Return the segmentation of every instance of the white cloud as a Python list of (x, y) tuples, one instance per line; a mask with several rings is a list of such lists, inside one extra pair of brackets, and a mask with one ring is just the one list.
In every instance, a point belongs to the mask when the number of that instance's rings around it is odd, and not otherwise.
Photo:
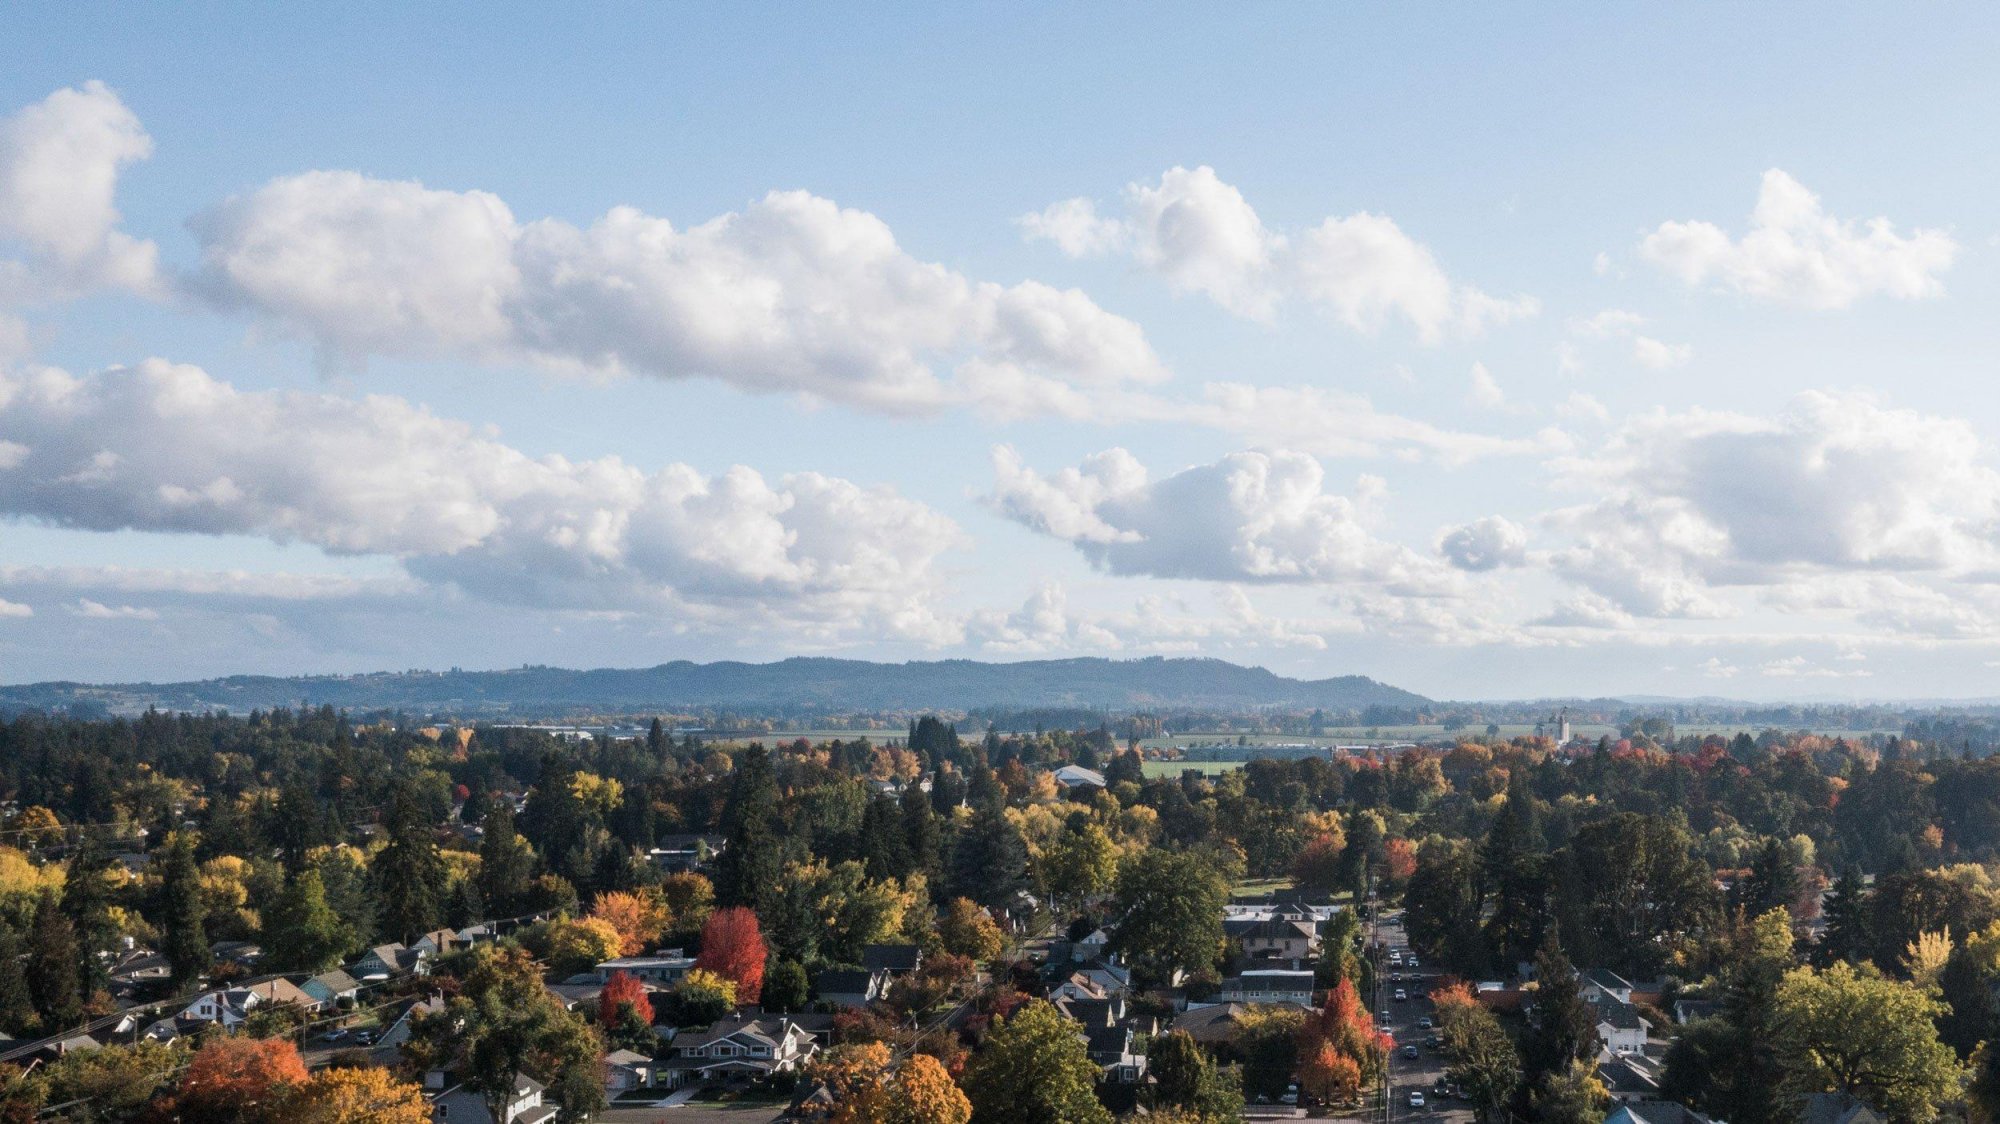
[(1365, 396), (1317, 386), (1260, 386), (1219, 381), (1205, 385), (1199, 402), (1169, 403), (1155, 400), (1143, 410), (1127, 410), (1138, 420), (1176, 420), (1198, 424), (1235, 434), (1252, 444), (1328, 456), (1374, 456), (1387, 452), (1456, 466), (1486, 457), (1546, 454), (1571, 448), (1571, 440), (1558, 429), (1544, 429), (1529, 437), (1507, 437), (1450, 430), (1417, 419), (1379, 412)]
[(152, 621), (160, 619), (157, 610), (126, 605), (112, 607), (83, 597), (71, 610), (75, 615), (91, 620), (137, 620)]
[(0, 597), (0, 619), (11, 618), (25, 618), (34, 616), (34, 610), (28, 605), (10, 601)]
[(1556, 349), (1559, 370), (1565, 374), (1581, 374), (1588, 368), (1586, 353), (1597, 349), (1584, 346), (1593, 341), (1615, 341), (1629, 344), (1632, 361), (1652, 370), (1663, 370), (1682, 365), (1692, 358), (1693, 347), (1685, 343), (1668, 343), (1639, 332), (1648, 322), (1645, 316), (1625, 309), (1607, 308), (1589, 317), (1572, 318), (1566, 326), (1570, 338), (1557, 342)]
[(1634, 335), (1633, 342), (1633, 358), (1643, 366), (1656, 370), (1663, 370), (1685, 364), (1692, 356), (1692, 346), (1687, 344), (1668, 344), (1645, 335)]
[(115, 196), (120, 169), (151, 154), (152, 143), (136, 116), (102, 82), (90, 81), (80, 87), (62, 89), (0, 122), (0, 239), (15, 242), (26, 251), (26, 260), (0, 261), (0, 300), (27, 301), (104, 286), (150, 291), (156, 283), (157, 249), (150, 241), (139, 241), (120, 231)]
[(1505, 409), (1508, 403), (1504, 390), (1483, 362), (1475, 362), (1470, 373), (1471, 387), (1468, 398), (1471, 403), (1483, 409), (1496, 410)]
[(1449, 334), (1475, 335), (1490, 326), (1537, 314), (1540, 304), (1530, 296), (1497, 297), (1450, 279), (1428, 247), (1410, 237), (1390, 217), (1367, 212), (1332, 217), (1291, 237), (1268, 229), (1240, 191), (1205, 166), (1169, 168), (1156, 184), (1133, 183), (1125, 189), (1123, 218), (1105, 219), (1088, 198), (1068, 199), (1019, 220), (1029, 237), (1052, 241), (1067, 255), (1082, 256), (1124, 251), (1163, 277), (1176, 292), (1202, 293), (1232, 313), (1258, 320), (1271, 320), (1286, 297), (1305, 300), (1358, 332), (1377, 333), (1393, 318), (1406, 322), (1427, 343)]
[(1327, 632), (1353, 631), (1351, 624), (1331, 619), (1307, 620), (1267, 615), (1256, 608), (1243, 588), (1228, 585), (1215, 590), (1213, 610), (1203, 611), (1176, 598), (1151, 595), (1139, 598), (1130, 610), (1088, 611), (1072, 608), (1065, 590), (1056, 582), (1042, 585), (1015, 612), (978, 611), (967, 621), (967, 641), (982, 650), (1019, 655), (1077, 651), (1194, 653), (1233, 649), (1294, 648), (1324, 650)]
[(1444, 532), (1438, 540), (1438, 551), (1453, 565), (1463, 570), (1479, 572), (1520, 565), (1526, 560), (1527, 534), (1524, 528), (1510, 520), (1498, 515), (1485, 517)]
[(1711, 678), (1725, 679), (1732, 678), (1741, 670), (1738, 666), (1728, 663), (1718, 656), (1711, 656), (1698, 667), (1702, 674)]
[(1580, 392), (1572, 392), (1564, 401), (1555, 407), (1557, 415), (1565, 420), (1573, 422), (1589, 422), (1601, 424), (1609, 420), (1609, 411), (1600, 400), (1591, 395)]
[(158, 597), (295, 602), (338, 601), (365, 599), (391, 600), (419, 595), (424, 589), (421, 583), (406, 577), (359, 577), (337, 574), (139, 568), (108, 566), (0, 566), (0, 586), (11, 589), (72, 590), (115, 595), (137, 594)]
[(81, 378), (54, 371), (0, 377), (0, 436), (29, 448), (21, 463), (0, 473), (0, 513), (81, 529), (249, 535), (310, 543), (337, 554), (390, 555), (421, 580), (452, 585), (491, 603), (576, 611), (683, 614), (693, 623), (754, 621), (821, 637), (867, 630), (928, 643), (951, 638), (957, 626), (939, 615), (936, 558), (961, 538), (949, 518), (894, 493), (808, 472), (771, 480), (742, 465), (712, 476), (678, 463), (649, 473), (614, 458), (574, 461), (558, 456), (537, 458), (396, 398), (239, 391), (195, 368), (154, 361)]
[(1941, 296), (1945, 289), (1937, 275), (1949, 269), (1959, 252), (1958, 244), (1945, 231), (1919, 228), (1903, 236), (1887, 218), (1878, 217), (1861, 224), (1827, 215), (1818, 197), (1786, 173), (1775, 168), (1765, 171), (1748, 232), (1735, 241), (1717, 225), (1700, 221), (1663, 223), (1642, 241), (1639, 252), (1650, 262), (1689, 285), (1713, 284), (1747, 296), (1818, 309), (1843, 309), (1861, 298), (1878, 295), (1913, 300)]
[(552, 219), (521, 224), (498, 197), (323, 170), (282, 178), (227, 202), (194, 223), (202, 244), (205, 287), (224, 303), (246, 306), (310, 335), (336, 356), (379, 354), (526, 364), (565, 373), (639, 373), (669, 378), (708, 377), (752, 391), (792, 393), (892, 412), (930, 411), (968, 396), (938, 370), (973, 359), (985, 365), (991, 399), (993, 366), (1016, 369), (1018, 386), (1033, 378), (1089, 388), (1158, 380), (1165, 374), (1136, 324), (1102, 310), (1083, 294), (1030, 281), (1010, 286), (976, 281), (905, 254), (882, 219), (803, 192), (773, 192), (743, 209), (686, 229), (628, 207), (615, 208), (585, 229)]
[(1777, 587), (1784, 592), (1769, 603), (1788, 611), (1836, 608), (1860, 614), (1893, 614), (1901, 631), (1960, 631), (1968, 622), (1936, 605), (1915, 614), (1907, 581), (1894, 590), (1878, 582), (1828, 583), (1839, 574), (1968, 576), (1991, 568), (2000, 560), (2000, 481), (1971, 426), (1961, 421), (1887, 408), (1863, 396), (1809, 392), (1771, 419), (1699, 411), (1649, 414), (1628, 424), (1592, 454), (1555, 461), (1559, 479), (1575, 488), (1606, 493), (1598, 503), (1550, 514), (1550, 525), (1575, 535), (1577, 546), (1551, 554), (1554, 569), (1634, 613), (1665, 618), (1734, 615), (1714, 591), (1721, 586)]
[(1078, 548), (1094, 564), (1114, 574), (1252, 582), (1448, 584), (1448, 573), (1435, 563), (1372, 535), (1361, 501), (1323, 491), (1324, 473), (1316, 458), (1292, 452), (1241, 452), (1155, 480), (1130, 453), (1118, 448), (1088, 458), (1080, 467), (1045, 476), (1025, 466), (1010, 447), (994, 449), (995, 487), (987, 502), (1008, 518)]
[(1806, 657), (1795, 655), (1771, 660), (1760, 665), (1759, 670), (1761, 675), (1772, 678), (1815, 678), (1822, 679), (1845, 678), (1864, 678), (1872, 676), (1872, 672), (1866, 669), (1836, 669), (1813, 665)]

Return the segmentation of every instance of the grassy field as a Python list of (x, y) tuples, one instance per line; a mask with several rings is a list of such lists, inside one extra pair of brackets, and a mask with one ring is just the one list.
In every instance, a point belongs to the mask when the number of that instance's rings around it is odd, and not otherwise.
[(1144, 775), (1149, 778), (1163, 777), (1178, 778), (1185, 770), (1194, 769), (1211, 776), (1219, 775), (1242, 767), (1243, 761), (1210, 761), (1146, 760), (1143, 764)]

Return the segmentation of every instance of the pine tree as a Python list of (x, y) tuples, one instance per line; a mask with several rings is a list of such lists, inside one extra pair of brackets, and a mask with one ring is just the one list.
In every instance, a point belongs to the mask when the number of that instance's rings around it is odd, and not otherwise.
[(105, 962), (101, 955), (112, 951), (118, 939), (118, 928), (112, 916), (106, 876), (113, 864), (109, 853), (99, 837), (86, 831), (77, 851), (68, 864), (61, 903), (63, 912), (74, 929), (78, 950), (80, 999), (86, 1003), (107, 981)]
[(211, 955), (205, 928), (205, 908), (202, 900), (199, 870), (195, 863), (194, 842), (186, 832), (175, 832), (170, 838), (162, 868), (161, 894), (162, 902), (160, 913), (164, 932), (163, 949), (176, 987), (187, 988), (195, 985), (210, 967)]
[(316, 972), (334, 965), (355, 946), (354, 936), (328, 902), (320, 873), (310, 868), (296, 875), (267, 911), (262, 942), (269, 967), (279, 970)]
[(0, 1031), (16, 1037), (24, 1037), (39, 1028), (39, 1019), (25, 972), (21, 942), (12, 927), (0, 924)]
[(1815, 959), (1823, 966), (1842, 960), (1858, 963), (1867, 960), (1875, 943), (1869, 909), (1869, 894), (1858, 871), (1850, 867), (1837, 878), (1824, 903), (1825, 928), (1820, 940)]
[(657, 716), (652, 719), (647, 736), (647, 748), (649, 757), (657, 763), (667, 755), (669, 742), (661, 719)]
[(533, 874), (534, 858), (527, 844), (516, 832), (512, 808), (506, 800), (496, 802), (485, 818), (480, 851), (479, 888), (484, 901), (497, 915), (515, 916)]
[(911, 872), (924, 874), (934, 881), (939, 868), (940, 827), (929, 798), (918, 785), (912, 784), (906, 788), (901, 797), (901, 830)]
[(784, 859), (784, 843), (779, 835), (775, 812), (779, 795), (771, 756), (757, 744), (736, 756), (736, 774), (721, 818), (727, 844), (717, 864), (716, 895), (724, 905), (760, 904), (779, 889)]
[(1537, 1092), (1551, 1076), (1565, 1072), (1572, 1062), (1594, 1059), (1600, 1047), (1596, 1013), (1583, 998), (1577, 972), (1552, 933), (1545, 940), (1536, 959), (1536, 992), (1528, 1015), (1522, 1053), (1527, 1086)]
[(907, 878), (911, 868), (909, 850), (903, 834), (900, 809), (894, 799), (885, 795), (871, 799), (864, 812), (860, 833), (860, 845), (868, 876), (876, 880)]
[(1016, 893), (1027, 886), (1028, 847), (1019, 830), (1006, 816), (996, 788), (987, 800), (977, 805), (973, 815), (958, 831), (952, 847), (950, 893), (995, 908), (1008, 906)]
[(446, 872), (431, 829), (408, 792), (397, 794), (387, 826), (389, 841), (375, 861), (373, 870), (384, 932), (405, 943), (442, 922)]
[(37, 905), (28, 942), (26, 971), (32, 1001), (45, 1027), (55, 1030), (65, 1029), (77, 1023), (82, 1015), (78, 946), (75, 930), (53, 895), (45, 895)]

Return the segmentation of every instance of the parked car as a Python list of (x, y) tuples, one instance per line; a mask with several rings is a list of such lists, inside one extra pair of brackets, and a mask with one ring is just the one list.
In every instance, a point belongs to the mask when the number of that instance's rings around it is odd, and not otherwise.
[(1404, 960), (1405, 966), (1411, 969), (1416, 969), (1420, 967), (1419, 959), (1413, 955)]
[(1411, 1060), (1415, 1060), (1419, 1058), (1419, 1049), (1414, 1045), (1407, 1045), (1402, 1048), (1402, 1053), (1405, 1058)]
[(1414, 1108), (1424, 1108), (1426, 1105), (1426, 1100), (1422, 1091), (1412, 1089), (1409, 1094), (1408, 1101), (1409, 1107)]

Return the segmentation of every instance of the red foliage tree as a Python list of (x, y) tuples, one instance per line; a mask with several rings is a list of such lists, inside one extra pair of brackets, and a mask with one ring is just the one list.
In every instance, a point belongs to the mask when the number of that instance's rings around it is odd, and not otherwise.
[(654, 1011), (645, 987), (639, 980), (623, 971), (614, 971), (607, 981), (599, 1000), (599, 1020), (607, 1027), (615, 1026), (620, 1018), (620, 1005), (630, 1005), (644, 1023), (649, 1026), (653, 1023)]
[(756, 914), (749, 908), (735, 907), (715, 911), (703, 926), (697, 967), (714, 972), (735, 982), (738, 1002), (746, 1004), (756, 1003), (760, 997), (767, 953)]
[(226, 1122), (259, 1119), (270, 1109), (282, 1087), (304, 1083), (309, 1077), (299, 1052), (290, 1040), (231, 1037), (214, 1039), (194, 1053), (180, 1087), (179, 1105), (185, 1119)]

